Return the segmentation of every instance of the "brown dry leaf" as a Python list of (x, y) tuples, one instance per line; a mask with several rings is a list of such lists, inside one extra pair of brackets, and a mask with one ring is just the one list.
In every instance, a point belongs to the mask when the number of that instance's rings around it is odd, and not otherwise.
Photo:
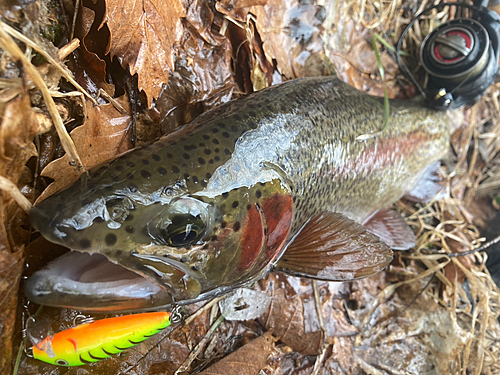
[(79, 9), (75, 30), (75, 36), (81, 40), (81, 47), (75, 54), (75, 65), (74, 70), (75, 78), (79, 84), (89, 92), (93, 97), (97, 97), (99, 89), (103, 89), (110, 95), (114, 95), (114, 85), (106, 83), (106, 63), (95, 53), (89, 50), (90, 46), (94, 48), (104, 50), (107, 45), (107, 38), (104, 30), (98, 31), (95, 18), (96, 12), (88, 7), (83, 6)]
[(168, 1), (158, 0), (128, 1), (124, 2), (120, 0), (107, 0), (106, 5), (106, 12), (103, 23), (107, 23), (110, 30), (110, 44), (107, 52), (118, 59), (123, 68), (129, 66), (131, 75), (138, 74), (138, 87), (146, 93), (148, 101), (148, 107), (151, 107), (153, 98), (157, 98), (161, 92), (162, 84), (168, 83), (170, 72), (174, 70), (174, 50), (176, 42), (180, 40), (183, 31), (181, 18), (186, 16), (185, 2), (181, 0), (174, 0)]
[(267, 331), (263, 335), (247, 344), (233, 353), (211, 366), (206, 370), (201, 373), (201, 375), (223, 375), (227, 374), (250, 375), (258, 375), (265, 366), (267, 365), (269, 357), (277, 354), (274, 344), (277, 339), (272, 335), (272, 331)]
[[(29, 233), (20, 226), (27, 225), (28, 221), (26, 214), (20, 210), (16, 203), (7, 192), (1, 191), (0, 196), (0, 345), (0, 374), (10, 373), (12, 349), (12, 337), (14, 330), (15, 315), (17, 307), (17, 292), (23, 266), (23, 248), (28, 239)], [(36, 150), (32, 140), (37, 132), (46, 130), (40, 126), (30, 104), (29, 96), (23, 96), (0, 106), (1, 113), (0, 118), (0, 174), (17, 184), (23, 172), (25, 164), (31, 157), (36, 155)]]
[[(123, 115), (115, 108), (110, 104), (96, 106), (86, 103), (86, 109), (87, 117), (85, 123), (81, 126), (76, 128), (70, 133), (85, 168), (89, 169), (126, 151), (132, 147), (130, 139), (131, 132), (129, 131), (131, 120), (130, 111), (127, 98), (124, 96), (118, 99), (119, 103), (124, 107), (128, 114)], [(43, 192), (37, 200), (40, 201), (51, 195), (77, 180), (79, 175), (75, 169), (69, 165), (67, 154), (62, 157), (53, 161), (47, 165), (41, 174), (54, 180)]]
[[(282, 274), (270, 274), (263, 280), (259, 282), (259, 287), (273, 297), (269, 309), (258, 319), (267, 330), (273, 330), (274, 334), (283, 343), (302, 354), (315, 355), (319, 354), (323, 341), (323, 332), (321, 331), (317, 314), (310, 280), (289, 277)], [(357, 331), (347, 322), (342, 304), (342, 296), (347, 294), (347, 283), (332, 283), (320, 282), (321, 299), (320, 303), (323, 316), (329, 318), (325, 320), (325, 328), (329, 336), (351, 335)]]

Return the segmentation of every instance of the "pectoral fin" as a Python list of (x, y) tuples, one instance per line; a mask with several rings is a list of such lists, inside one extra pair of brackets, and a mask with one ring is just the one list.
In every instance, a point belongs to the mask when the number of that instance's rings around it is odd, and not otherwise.
[(441, 185), (441, 179), (439, 173), (440, 162), (438, 161), (429, 165), (425, 170), (419, 180), (413, 188), (405, 194), (405, 198), (413, 202), (428, 202), (435, 198), (438, 199), (445, 195), (445, 191), (443, 185)]
[(390, 209), (383, 209), (378, 211), (363, 224), (370, 232), (376, 235), (386, 244), (393, 249), (398, 250), (407, 250), (415, 245), (415, 236), (413, 232), (399, 213)]
[(284, 254), (274, 266), (273, 271), (283, 272), (291, 275), (331, 281), (344, 281), (369, 276), (378, 272), (385, 268), (392, 259), (392, 250), (376, 236), (359, 224), (339, 213), (324, 212), (311, 218), (288, 246)]

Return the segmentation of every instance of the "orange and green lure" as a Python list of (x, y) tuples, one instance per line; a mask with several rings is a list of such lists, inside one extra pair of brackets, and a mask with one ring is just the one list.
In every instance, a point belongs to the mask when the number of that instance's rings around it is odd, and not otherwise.
[(42, 341), (33, 347), (33, 357), (39, 360), (56, 365), (65, 366), (77, 366), (99, 361), (129, 348), (147, 339), (170, 325), (170, 313), (162, 312), (136, 314), (104, 319), (81, 325), (68, 329), (47, 337)]

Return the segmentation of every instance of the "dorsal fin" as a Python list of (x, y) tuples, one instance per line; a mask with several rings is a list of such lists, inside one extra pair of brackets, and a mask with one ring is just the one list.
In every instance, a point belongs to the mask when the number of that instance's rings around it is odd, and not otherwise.
[(291, 275), (331, 281), (344, 281), (369, 276), (380, 271), (388, 265), (392, 259), (392, 250), (376, 236), (361, 225), (339, 213), (325, 212), (312, 217), (304, 226), (289, 245), (281, 258), (272, 270), (287, 273)]

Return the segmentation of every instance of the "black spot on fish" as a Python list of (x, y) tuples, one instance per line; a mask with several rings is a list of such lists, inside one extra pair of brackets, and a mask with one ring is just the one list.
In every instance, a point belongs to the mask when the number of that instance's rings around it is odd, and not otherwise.
[(125, 221), (129, 221), (133, 220), (134, 216), (130, 214), (125, 218)]
[(82, 355), (80, 354), (79, 358), (81, 362), (85, 364), (89, 364), (93, 362), (83, 359)]
[(233, 225), (233, 230), (236, 232), (240, 230), (241, 226), (239, 222), (235, 222), (234, 227)]
[(215, 153), (219, 153), (220, 149), (219, 148), (215, 148), (214, 151)]
[(119, 171), (123, 171), (123, 169), (124, 169), (122, 165), (117, 165), (116, 167), (115, 165), (115, 170)]
[(238, 201), (234, 201), (232, 204), (233, 209), (234, 208), (237, 208), (239, 206), (239, 202)]
[(226, 129), (226, 124), (221, 122), (217, 123), (217, 124), (219, 127), (224, 129), (225, 127)]
[(238, 132), (238, 127), (234, 125), (233, 124), (230, 128), (232, 132)]
[(123, 254), (123, 250), (116, 250), (115, 253), (117, 256), (121, 256)]
[(261, 198), (262, 194), (263, 193), (259, 190), (257, 190), (255, 194), (255, 195), (257, 198)]
[(149, 160), (145, 159), (143, 159), (142, 162), (144, 165), (148, 165), (149, 164)]
[(272, 112), (273, 110), (274, 112), (274, 108), (270, 105), (267, 105), (266, 107), (268, 111)]
[(206, 163), (205, 159), (204, 159), (200, 157), (199, 159), (198, 157), (198, 162), (203, 165)]
[(79, 243), (80, 247), (84, 249), (92, 247), (91, 246), (91, 241), (88, 239), (83, 239), (79, 241)]
[(252, 206), (250, 205), (252, 204), (248, 204), (246, 208), (248, 212), (250, 210)]
[(220, 159), (220, 157), (218, 156), (216, 156), (214, 157), (215, 161), (219, 161)]
[(223, 194), (222, 192), (222, 196), (225, 200), (228, 196), (230, 194), (228, 192), (224, 192)]
[(128, 173), (127, 175), (127, 179), (132, 180), (134, 179), (134, 175), (132, 173)]
[(209, 164), (213, 164), (214, 162), (214, 160), (213, 159), (209, 159)]
[(234, 116), (233, 114), (233, 118), (237, 121), (241, 121), (242, 119), (239, 115), (235, 114)]
[(252, 121), (248, 121), (248, 126), (253, 129), (255, 129), (257, 127), (256, 123)]
[(206, 173), (206, 178), (209, 179), (210, 179), (212, 175), (210, 174), (212, 173)]
[(202, 180), (201, 183), (201, 185), (202, 187), (206, 187), (207, 185), (207, 181), (206, 180)]
[(129, 226), (125, 227), (126, 232), (129, 233), (133, 233), (134, 231), (134, 227), (132, 226)]
[(204, 152), (206, 155), (210, 155), (211, 154), (211, 150), (209, 149), (205, 149)]
[(188, 173), (186, 173), (182, 176), (184, 176), (184, 179), (189, 180), (190, 176)]
[(107, 358), (105, 357), (99, 357), (92, 355), (90, 351), (86, 354), (88, 354), (90, 358), (97, 360), (101, 360)]
[(222, 221), (221, 224), (221, 228), (224, 229), (227, 225), (228, 224), (224, 221)]
[(215, 241), (219, 238), (215, 235), (211, 237), (211, 241)]
[(199, 145), (200, 147), (204, 147), (205, 145), (205, 143), (204, 142), (200, 142)]
[(167, 155), (167, 158), (171, 158), (174, 156), (170, 153), (165, 154)]
[(108, 246), (112, 246), (116, 244), (117, 240), (117, 236), (113, 233), (108, 233), (105, 238), (105, 242)]
[(151, 156), (153, 160), (158, 161), (162, 160), (161, 159), (161, 158), (160, 156), (156, 154), (152, 154), (152, 156)]
[(161, 167), (160, 166), (157, 170), (160, 175), (164, 175), (168, 173), (167, 172), (165, 168)]
[(150, 171), (149, 173), (147, 170), (141, 170), (141, 172), (140, 172), (142, 177), (148, 179), (151, 177)]
[(232, 153), (226, 148), (224, 151), (224, 152), (226, 155), (230, 155)]
[(249, 116), (254, 117), (256, 117), (257, 116), (255, 112), (253, 111), (249, 111)]
[(130, 161), (127, 161), (126, 164), (128, 167), (134, 167), (135, 165), (135, 163)]
[(219, 144), (219, 140), (215, 138), (213, 139), (212, 140), (213, 143), (218, 145)]
[(203, 134), (203, 139), (208, 140), (210, 139), (210, 136), (205, 134), (204, 136)]
[(222, 135), (223, 137), (228, 138), (230, 137), (230, 134), (227, 132), (223, 132)]
[(190, 155), (186, 153), (185, 153), (181, 156), (183, 156), (183, 158), (187, 160), (190, 159)]
[(218, 133), (219, 131), (219, 129), (215, 127), (216, 128), (212, 128), (211, 131), (214, 133)]
[(180, 169), (176, 166), (174, 166), (176, 165), (172, 166), (172, 172), (175, 173), (179, 173), (180, 171)]
[(119, 180), (119, 177), (116, 175), (112, 175), (111, 178), (111, 180), (115, 182)]
[(198, 183), (199, 181), (198, 177), (196, 176), (192, 176), (192, 179), (194, 183)]

